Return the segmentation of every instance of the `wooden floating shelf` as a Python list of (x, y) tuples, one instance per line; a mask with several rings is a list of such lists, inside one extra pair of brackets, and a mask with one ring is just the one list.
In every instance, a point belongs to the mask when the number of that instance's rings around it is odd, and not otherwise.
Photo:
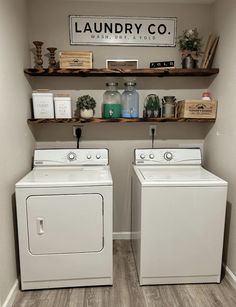
[(125, 118), (113, 119), (93, 118), (88, 120), (77, 118), (73, 118), (69, 119), (28, 119), (28, 123), (31, 124), (60, 124), (60, 123), (64, 124), (68, 123), (69, 124), (73, 124), (94, 123), (126, 123), (147, 122), (215, 122), (215, 119), (202, 119), (198, 118), (194, 119), (178, 118), (151, 118), (145, 119), (147, 118), (127, 119)]
[(125, 76), (154, 76), (160, 77), (183, 76), (209, 76), (214, 75), (219, 73), (219, 68), (203, 69), (186, 69), (178, 68), (172, 69), (146, 68), (134, 69), (130, 70), (120, 69), (112, 69), (99, 68), (95, 69), (78, 69), (80, 70), (72, 69), (57, 69), (51, 72), (47, 69), (40, 70), (34, 69), (24, 69), (25, 74), (32, 76), (76, 76), (80, 77), (105, 76), (111, 76), (115, 77), (116, 76), (120, 77)]

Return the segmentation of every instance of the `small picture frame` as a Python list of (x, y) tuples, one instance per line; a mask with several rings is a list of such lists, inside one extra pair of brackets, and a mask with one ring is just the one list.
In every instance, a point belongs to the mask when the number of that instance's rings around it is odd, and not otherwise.
[(138, 67), (138, 60), (134, 59), (107, 59), (106, 62), (106, 68), (109, 69), (137, 69)]

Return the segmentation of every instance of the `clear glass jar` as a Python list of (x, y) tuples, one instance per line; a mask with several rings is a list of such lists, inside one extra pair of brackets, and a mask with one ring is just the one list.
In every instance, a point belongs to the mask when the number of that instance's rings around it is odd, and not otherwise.
[(118, 83), (112, 82), (108, 82), (110, 83), (106, 83), (107, 88), (108, 87), (103, 96), (103, 100), (102, 113), (103, 118), (108, 118), (106, 119), (113, 118), (120, 118), (121, 116), (121, 95), (118, 91), (117, 89)]
[(138, 118), (139, 116), (139, 95), (137, 92), (135, 87), (136, 83), (131, 81), (125, 83), (125, 89), (123, 93), (122, 94), (122, 117), (127, 118)]

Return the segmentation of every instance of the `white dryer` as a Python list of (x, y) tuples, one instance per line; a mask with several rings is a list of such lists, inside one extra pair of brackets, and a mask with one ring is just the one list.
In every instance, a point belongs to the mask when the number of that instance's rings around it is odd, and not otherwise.
[(108, 162), (108, 149), (57, 149), (53, 150), (36, 150), (34, 156), (34, 169), (16, 184), (16, 199), (19, 245), (21, 281), (21, 290), (30, 289), (66, 287), (104, 285), (112, 285), (113, 280), (112, 269), (112, 216), (113, 196), (112, 179)]
[(181, 149), (135, 149), (135, 163), (132, 176), (132, 244), (140, 285), (164, 284), (220, 282), (221, 274), (223, 239), (224, 231), (227, 188), (227, 182), (210, 173), (201, 166), (201, 156), (200, 149)]

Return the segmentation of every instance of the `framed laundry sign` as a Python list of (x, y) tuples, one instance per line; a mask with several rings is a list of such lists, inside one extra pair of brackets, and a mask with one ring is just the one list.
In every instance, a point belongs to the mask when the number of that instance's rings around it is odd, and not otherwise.
[(177, 18), (172, 17), (166, 18), (159, 17), (155, 18), (139, 17), (116, 17), (94, 16), (69, 16), (70, 28), (70, 45), (111, 45), (144, 46), (168, 46), (172, 47), (176, 45), (176, 26)]

